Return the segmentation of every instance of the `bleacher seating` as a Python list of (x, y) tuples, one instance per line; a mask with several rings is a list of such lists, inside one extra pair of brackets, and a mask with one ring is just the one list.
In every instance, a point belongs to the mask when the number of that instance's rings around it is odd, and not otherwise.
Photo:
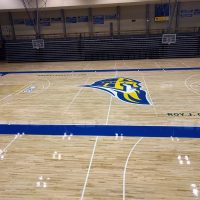
[(0, 40), (0, 61), (5, 59), (5, 50), (2, 43), (1, 42)]
[(21, 41), (7, 41), (5, 45), (6, 47), (6, 58), (8, 62), (51, 61), (93, 60), (99, 60), (122, 59), (134, 59), (157, 58), (163, 58), (200, 57), (200, 35), (196, 33), (194, 34), (177, 34), (177, 43), (168, 45), (166, 44), (162, 44), (162, 34), (157, 35), (141, 36), (130, 36), (115, 38), (103, 38), (89, 39), (91, 38), (83, 39), (73, 39), (69, 40), (59, 39), (45, 39), (45, 48), (37, 50), (32, 48), (32, 44), (31, 40)]

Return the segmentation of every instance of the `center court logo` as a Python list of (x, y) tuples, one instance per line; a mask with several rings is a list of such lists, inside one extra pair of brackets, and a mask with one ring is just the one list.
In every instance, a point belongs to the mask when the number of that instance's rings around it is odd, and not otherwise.
[(84, 87), (88, 87), (95, 88), (106, 91), (107, 92), (111, 94), (115, 97), (127, 103), (149, 105), (150, 103), (147, 97), (146, 91), (142, 90), (140, 84), (142, 83), (138, 81), (129, 78), (117, 77), (119, 78), (115, 78), (100, 80), (90, 85), (84, 85)]

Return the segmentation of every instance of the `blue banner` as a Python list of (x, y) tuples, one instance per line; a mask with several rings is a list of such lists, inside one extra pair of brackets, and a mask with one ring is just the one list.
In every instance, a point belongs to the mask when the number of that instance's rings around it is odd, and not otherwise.
[(25, 20), (23, 19), (15, 19), (14, 22), (14, 24), (18, 24), (18, 25), (26, 23), (25, 22)]
[(72, 16), (70, 17), (66, 17), (66, 22), (69, 23), (77, 23), (77, 17)]
[(78, 22), (88, 22), (89, 19), (88, 16), (78, 16)]
[(52, 17), (51, 19), (51, 23), (61, 22), (62, 20), (62, 18), (60, 17)]
[(154, 20), (157, 22), (164, 22), (169, 20), (170, 6), (169, 4), (156, 4), (155, 7), (155, 16)]
[(189, 9), (191, 10), (181, 10), (181, 17), (192, 17), (194, 12), (193, 13), (193, 9)]
[(99, 15), (97, 16), (93, 16), (93, 24), (104, 24), (104, 16), (103, 15)]
[(200, 15), (200, 9), (194, 9), (194, 15)]
[(117, 19), (117, 14), (112, 14), (114, 15), (105, 15), (105, 20), (113, 20)]
[(24, 22), (25, 20), (25, 25), (28, 26), (34, 26), (35, 22), (35, 18), (34, 20), (30, 19), (25, 19)]
[(50, 18), (41, 18), (40, 21), (40, 25), (45, 26), (50, 26), (51, 25), (50, 22)]

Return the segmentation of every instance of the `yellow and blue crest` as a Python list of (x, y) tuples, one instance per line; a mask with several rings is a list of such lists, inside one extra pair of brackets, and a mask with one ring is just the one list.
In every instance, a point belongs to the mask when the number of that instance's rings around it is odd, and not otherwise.
[(115, 78), (100, 80), (90, 85), (83, 85), (86, 87), (96, 88), (102, 90), (103, 90), (109, 93), (115, 97), (127, 103), (135, 104), (139, 104), (148, 105), (150, 104), (149, 100), (148, 100), (146, 91), (142, 90), (140, 84), (142, 83), (138, 81), (129, 78), (117, 77), (119, 78)]

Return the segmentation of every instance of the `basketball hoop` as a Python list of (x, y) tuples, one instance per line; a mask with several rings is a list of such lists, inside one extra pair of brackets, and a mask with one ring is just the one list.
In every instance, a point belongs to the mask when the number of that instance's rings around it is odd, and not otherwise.
[(162, 37), (162, 44), (168, 44), (168, 45), (176, 43), (176, 34), (163, 34)]
[(36, 40), (32, 40), (32, 45), (33, 49), (38, 49), (36, 50), (43, 48), (44, 48), (44, 40), (42, 39), (34, 39)]

